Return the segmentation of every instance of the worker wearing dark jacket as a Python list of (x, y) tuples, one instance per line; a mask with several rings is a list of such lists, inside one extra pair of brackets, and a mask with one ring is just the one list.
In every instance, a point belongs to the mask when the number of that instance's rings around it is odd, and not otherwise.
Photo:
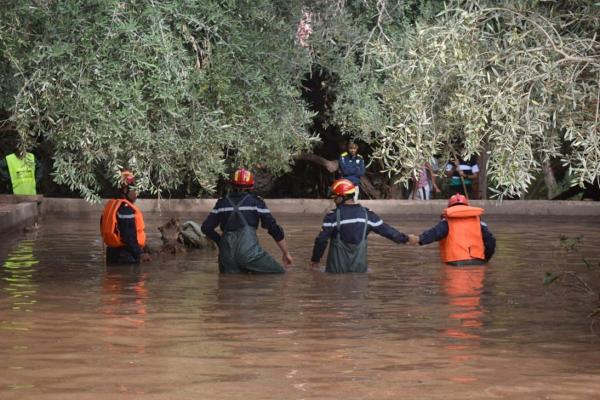
[(350, 180), (355, 185), (356, 189), (354, 193), (354, 200), (358, 201), (361, 176), (365, 175), (365, 163), (363, 157), (358, 152), (358, 146), (355, 142), (351, 141), (348, 144), (348, 151), (341, 154), (338, 161), (341, 177)]
[(466, 197), (457, 193), (451, 197), (439, 223), (431, 229), (425, 231), (419, 236), (410, 235), (410, 244), (426, 245), (435, 241), (440, 241), (440, 254), (443, 262), (453, 265), (482, 265), (491, 259), (495, 251), (496, 241), (486, 224), (479, 219), (484, 210), (477, 207), (470, 207)]
[(375, 213), (355, 202), (353, 198), (356, 187), (352, 182), (346, 179), (339, 179), (333, 183), (332, 188), (335, 203), (337, 207), (325, 216), (321, 231), (315, 240), (311, 261), (311, 267), (316, 268), (326, 248), (329, 240), (331, 241), (327, 259), (326, 272), (336, 273), (355, 272), (367, 272), (367, 235), (372, 231), (397, 243), (404, 243), (408, 242), (408, 236), (385, 224)]
[(120, 197), (108, 201), (105, 205), (101, 219), (101, 232), (103, 240), (107, 247), (106, 252), (106, 259), (108, 264), (122, 264), (138, 263), (141, 261), (148, 261), (150, 258), (148, 254), (143, 251), (146, 241), (145, 226), (142, 212), (134, 203), (137, 198), (137, 192), (134, 187), (135, 183), (135, 179), (131, 171), (125, 170), (122, 174), (119, 193)]
[[(263, 199), (249, 192), (254, 186), (254, 176), (249, 170), (239, 169), (234, 173), (231, 183), (235, 190), (223, 198), (219, 199), (211, 212), (204, 221), (201, 228), (202, 232), (219, 246), (219, 268), (221, 273), (284, 273), (285, 269), (260, 247), (256, 233), (259, 224), (268, 231), (269, 235), (273, 238), (282, 252), (284, 266), (290, 266), (293, 261), (286, 244), (283, 229), (279, 226), (267, 207)], [(219, 225), (223, 234), (219, 235), (215, 230)]]

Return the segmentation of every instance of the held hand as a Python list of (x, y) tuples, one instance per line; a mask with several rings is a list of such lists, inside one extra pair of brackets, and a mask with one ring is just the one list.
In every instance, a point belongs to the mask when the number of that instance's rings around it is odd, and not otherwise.
[(151, 258), (150, 254), (146, 253), (142, 253), (140, 256), (140, 261), (142, 262), (146, 262), (151, 261), (152, 258)]
[(293, 259), (290, 253), (288, 252), (287, 252), (283, 254), (282, 259), (283, 263), (285, 267), (290, 267), (293, 263)]
[(411, 234), (410, 233), (408, 244), (411, 245), (415, 246), (419, 245), (419, 237), (415, 235)]

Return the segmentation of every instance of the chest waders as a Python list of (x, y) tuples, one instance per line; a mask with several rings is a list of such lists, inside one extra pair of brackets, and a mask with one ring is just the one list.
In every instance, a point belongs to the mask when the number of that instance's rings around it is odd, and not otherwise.
[(327, 259), (326, 272), (333, 273), (342, 273), (357, 272), (362, 273), (366, 272), (368, 268), (367, 263), (367, 233), (368, 215), (365, 209), (365, 222), (363, 230), (361, 242), (357, 244), (346, 243), (341, 240), (341, 226), (340, 221), (341, 219), (340, 210), (336, 209), (337, 235), (330, 240), (329, 251)]
[[(219, 255), (218, 259), (220, 272), (233, 274), (245, 272), (256, 273), (285, 273), (284, 268), (276, 261), (259, 245), (256, 233), (256, 229), (248, 224), (244, 216), (239, 210), (239, 205), (242, 204), (248, 195), (246, 195), (236, 204), (227, 196), (228, 201), (232, 204), (233, 210), (229, 217), (219, 244)], [(230, 230), (228, 229), (234, 215), (237, 215), (243, 223), (243, 227), (236, 230)]]

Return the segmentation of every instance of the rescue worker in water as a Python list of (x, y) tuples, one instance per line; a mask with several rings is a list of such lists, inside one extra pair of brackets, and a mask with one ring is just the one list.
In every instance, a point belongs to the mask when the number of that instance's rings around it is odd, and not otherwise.
[(469, 206), (468, 200), (464, 195), (456, 193), (448, 201), (448, 206), (444, 211), (441, 221), (435, 226), (419, 235), (409, 235), (411, 245), (424, 245), (440, 240), (440, 253), (442, 261), (448, 264), (457, 266), (468, 265), (482, 265), (489, 261), (495, 252), (496, 240), (485, 223), (480, 220), (480, 215), (485, 211), (481, 208)]
[(106, 252), (106, 261), (110, 264), (135, 264), (141, 261), (150, 261), (150, 256), (142, 250), (146, 244), (146, 239), (144, 219), (141, 210), (133, 204), (137, 198), (137, 192), (134, 187), (135, 183), (135, 177), (129, 170), (122, 171), (118, 198), (109, 200), (105, 205), (100, 222), (102, 238), (107, 247)]
[[(291, 266), (293, 260), (287, 248), (283, 229), (279, 226), (267, 207), (263, 199), (250, 192), (254, 185), (254, 175), (246, 169), (239, 169), (234, 173), (230, 182), (234, 190), (223, 198), (219, 199), (213, 209), (202, 224), (201, 229), (204, 234), (218, 245), (219, 249), (218, 261), (220, 273), (284, 273), (285, 269), (276, 261), (259, 245), (256, 230), (260, 222), (274, 240), (282, 252), (282, 263), (287, 267)], [(219, 235), (214, 229), (219, 225), (223, 234)]]
[(321, 231), (315, 240), (310, 264), (312, 268), (317, 268), (320, 260), (330, 240), (329, 251), (325, 271), (332, 273), (367, 272), (367, 235), (372, 231), (397, 243), (408, 243), (409, 237), (386, 224), (372, 211), (355, 203), (354, 198), (356, 187), (349, 179), (339, 179), (334, 182), (331, 188), (333, 198), (336, 208), (330, 212), (324, 217)]

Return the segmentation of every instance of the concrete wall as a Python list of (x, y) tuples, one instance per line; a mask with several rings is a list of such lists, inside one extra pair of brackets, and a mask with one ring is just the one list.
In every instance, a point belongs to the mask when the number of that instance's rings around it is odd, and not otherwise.
[[(486, 215), (529, 216), (600, 216), (600, 202), (569, 201), (525, 200), (512, 200), (503, 202), (489, 201), (471, 201), (472, 205), (483, 207)], [(413, 200), (362, 200), (361, 204), (370, 208), (379, 214), (418, 215), (439, 215), (446, 206), (446, 200), (419, 201)], [(216, 199), (174, 199), (168, 200), (140, 199), (136, 203), (144, 212), (181, 213), (208, 213), (213, 208)], [(274, 214), (315, 214), (322, 215), (333, 207), (333, 201), (326, 199), (266, 199), (267, 205)], [(95, 213), (99, 215), (102, 211), (103, 204), (90, 204), (80, 199), (46, 198), (42, 201), (42, 210), (46, 213)]]
[[(34, 222), (40, 214), (92, 214), (101, 215), (103, 204), (90, 204), (81, 199), (53, 198), (43, 198), (43, 196), (22, 196), (0, 195), (0, 233), (16, 229)], [(471, 201), (472, 205), (484, 207), (486, 216), (555, 216), (594, 218), (600, 216), (600, 202), (528, 200), (512, 200), (503, 202), (489, 201)], [(364, 200), (360, 203), (383, 215), (439, 215), (446, 206), (446, 200), (419, 201), (411, 200)], [(141, 199), (136, 203), (145, 212), (178, 213), (200, 215), (210, 212), (215, 203), (216, 199), (173, 199), (169, 200)], [(310, 214), (323, 215), (333, 207), (333, 201), (326, 199), (267, 199), (267, 204), (275, 216), (282, 214)]]
[(26, 225), (34, 223), (37, 219), (41, 212), (42, 196), (24, 196), (0, 195), (0, 233), (18, 229)]

